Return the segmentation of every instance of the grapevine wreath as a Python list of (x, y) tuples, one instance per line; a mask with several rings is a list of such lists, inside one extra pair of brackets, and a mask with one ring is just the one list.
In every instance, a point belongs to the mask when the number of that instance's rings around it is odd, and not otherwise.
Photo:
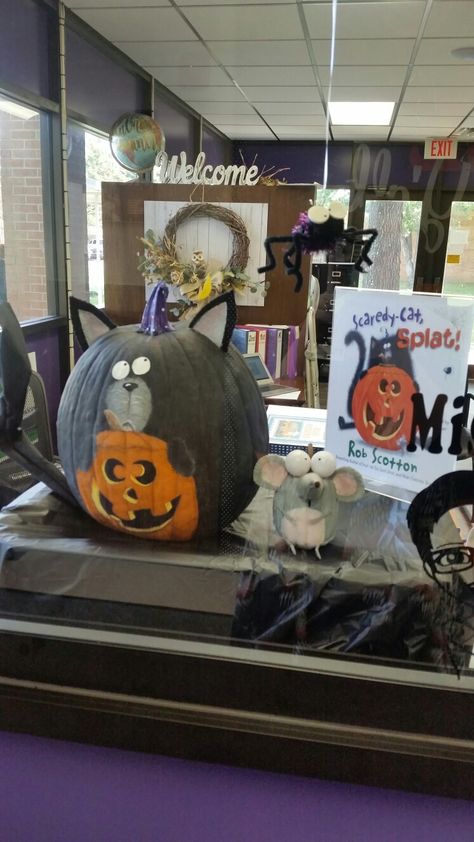
[[(179, 210), (169, 221), (161, 238), (157, 238), (152, 230), (148, 230), (141, 240), (146, 248), (138, 268), (146, 279), (147, 284), (154, 284), (161, 280), (179, 289), (181, 298), (178, 304), (179, 315), (188, 317), (203, 302), (228, 291), (241, 292), (248, 288), (255, 293), (259, 282), (253, 282), (245, 272), (249, 257), (249, 239), (243, 220), (234, 212), (228, 208), (209, 203), (190, 203)], [(200, 217), (208, 217), (224, 223), (232, 233), (232, 252), (227, 265), (213, 272), (208, 269), (206, 257), (201, 250), (194, 251), (190, 262), (182, 262), (179, 257), (176, 241), (178, 228), (185, 222)]]

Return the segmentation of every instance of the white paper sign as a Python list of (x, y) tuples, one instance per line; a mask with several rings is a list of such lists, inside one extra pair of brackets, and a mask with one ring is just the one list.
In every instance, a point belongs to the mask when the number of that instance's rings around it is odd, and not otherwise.
[(408, 499), (439, 476), (454, 469), (460, 446), (460, 433), (473, 320), (473, 304), (468, 300), (424, 294), (406, 294), (338, 287), (336, 291), (331, 350), (326, 447), (336, 455), (339, 464), (349, 465), (360, 471), (366, 480), (410, 492)]

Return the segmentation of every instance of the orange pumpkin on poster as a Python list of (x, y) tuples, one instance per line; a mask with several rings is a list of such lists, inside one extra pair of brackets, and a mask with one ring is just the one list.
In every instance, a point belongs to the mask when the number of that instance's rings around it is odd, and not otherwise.
[(417, 390), (416, 384), (407, 372), (395, 366), (383, 364), (374, 366), (367, 371), (356, 384), (352, 400), (352, 414), (357, 431), (364, 441), (371, 445), (391, 450), (400, 450), (402, 441), (407, 441), (410, 437), (413, 411), (412, 396)]

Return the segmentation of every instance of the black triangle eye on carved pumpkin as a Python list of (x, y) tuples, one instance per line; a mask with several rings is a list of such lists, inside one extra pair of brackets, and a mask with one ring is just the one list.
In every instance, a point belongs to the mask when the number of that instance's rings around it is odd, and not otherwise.
[[(159, 285), (150, 297), (140, 326), (115, 327), (92, 307), (73, 300), (72, 313), (85, 350), (66, 384), (58, 414), (58, 448), (67, 480), (77, 500), (97, 521), (118, 530), (151, 539), (181, 541), (215, 534), (238, 516), (254, 496), (253, 468), (258, 457), (268, 451), (268, 429), (265, 409), (257, 386), (239, 352), (229, 343), (237, 317), (233, 294), (227, 294), (205, 306), (189, 325), (169, 326), (166, 317), (166, 287)], [(94, 339), (88, 347), (88, 335)]]

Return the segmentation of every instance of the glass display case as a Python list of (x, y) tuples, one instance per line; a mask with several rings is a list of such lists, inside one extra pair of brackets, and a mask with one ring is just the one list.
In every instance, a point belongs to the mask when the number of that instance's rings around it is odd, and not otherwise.
[[(342, 507), (335, 540), (321, 548), (319, 562), (310, 550), (291, 551), (273, 530), (272, 492), (261, 488), (245, 511), (219, 538), (183, 544), (158, 544), (112, 533), (62, 502), (39, 483), (26, 492), (1, 512), (0, 649), (2, 722), (15, 730), (176, 755), (459, 796), (468, 796), (472, 785), (466, 771), (472, 762), (471, 706), (474, 683), (470, 656), (472, 645), (472, 599), (456, 601), (424, 573), (406, 523), (407, 504), (368, 491), (360, 501)], [(440, 518), (436, 539), (443, 544), (467, 530), (468, 512)]]

